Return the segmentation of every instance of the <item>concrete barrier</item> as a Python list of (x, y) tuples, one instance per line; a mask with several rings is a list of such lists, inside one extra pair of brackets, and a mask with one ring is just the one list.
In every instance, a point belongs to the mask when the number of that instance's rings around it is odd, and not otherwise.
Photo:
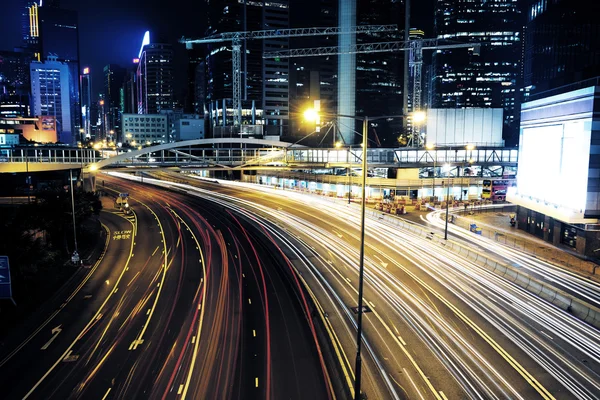
[(538, 282), (530, 278), (529, 283), (525, 289), (537, 295), (539, 295), (542, 290), (542, 285)]

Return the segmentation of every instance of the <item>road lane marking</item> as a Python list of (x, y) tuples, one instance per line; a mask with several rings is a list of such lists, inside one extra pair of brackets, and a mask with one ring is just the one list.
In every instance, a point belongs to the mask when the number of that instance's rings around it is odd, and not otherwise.
[(385, 262), (380, 258), (376, 255), (372, 255), (378, 260), (379, 260), (380, 264), (385, 268), (387, 268), (388, 264), (388, 263)]
[(160, 246), (157, 246), (155, 250), (153, 252), (151, 256), (154, 256), (158, 250), (159, 250)]
[(255, 380), (255, 387), (257, 387), (257, 389), (259, 385), (258, 382), (258, 377), (256, 377)]
[(112, 388), (108, 388), (108, 389), (102, 399), (103, 400), (105, 400), (108, 396)]
[(441, 396), (444, 400), (448, 400), (447, 396), (442, 392), (444, 391), (441, 391), (439, 392)]
[(251, 302), (251, 300), (249, 297), (248, 300), (249, 304), (253, 304)]
[[(95, 314), (92, 318), (86, 325), (81, 332), (73, 341), (56, 362), (52, 365), (23, 398), (22, 400), (26, 400), (40, 385), (61, 362), (68, 362), (75, 361), (79, 356), (77, 355), (71, 356), (72, 349), (75, 344), (87, 331), (93, 323), (100, 319), (102, 315), (101, 311), (114, 293), (114, 288), (108, 295)], [(131, 246), (129, 251), (129, 255), (123, 268), (117, 280), (116, 284), (118, 284), (122, 278), (126, 270), (133, 255), (134, 240), (131, 240)], [(137, 231), (135, 224), (131, 223), (134, 225), (134, 232)]]
[(256, 337), (256, 332), (257, 331), (253, 330), (253, 336)]
[(62, 324), (52, 329), (51, 332), (53, 334), (52, 338), (41, 347), (41, 350), (46, 350), (50, 345), (58, 336), (62, 331), (61, 327), (63, 325)]
[(178, 389), (177, 393), (179, 396), (182, 392), (184, 388), (184, 385), (182, 384), (181, 383)]
[[(205, 308), (201, 306), (201, 302), (198, 306), (199, 309), (201, 309), (200, 316), (198, 323), (198, 331), (196, 335), (197, 340), (196, 340), (188, 373), (182, 394), (182, 398), (185, 399), (191, 380), (198, 353), (199, 344), (202, 330)], [(206, 277), (206, 268), (204, 260), (204, 255), (201, 249), (198, 241), (196, 237), (190, 229), (188, 225), (177, 213), (173, 211), (173, 212), (186, 227), (190, 231), (199, 251), (200, 255), (200, 264), (202, 265), (203, 273), (204, 277)], [(203, 284), (202, 287), (202, 299), (206, 299), (206, 289), (207, 285)]]
[[(506, 350), (502, 347), (481, 327), (473, 321), (455, 305), (435, 290), (423, 280), (410, 271), (400, 266), (399, 267), (405, 272), (417, 283), (445, 305), (461, 320), (477, 334), (494, 350), (528, 383), (538, 392), (543, 399), (555, 399), (553, 395)], [(427, 383), (430, 384), (428, 379), (422, 374)], [(375, 316), (378, 313), (374, 312)], [(439, 397), (436, 392), (435, 395)]]

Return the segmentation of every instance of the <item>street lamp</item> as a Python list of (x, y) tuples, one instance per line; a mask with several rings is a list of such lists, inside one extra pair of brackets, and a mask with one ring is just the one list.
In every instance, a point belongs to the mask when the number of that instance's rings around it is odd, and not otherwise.
[[(446, 197), (446, 218), (445, 223), (444, 240), (447, 240), (448, 228), (449, 207), (449, 189), (450, 185), (449, 181), (449, 177), (447, 176)], [(452, 167), (448, 164), (447, 163), (444, 168), (447, 173), (450, 169)]]
[(71, 200), (72, 210), (73, 229), (74, 233), (74, 251), (72, 257), (71, 256), (72, 263), (77, 265), (80, 261), (80, 257), (78, 253), (78, 249), (76, 231), (76, 221), (75, 216), (74, 199), (73, 178), (72, 173), (72, 169), (69, 169), (70, 177)]
[[(462, 169), (462, 173), (460, 181), (461, 188), (460, 197), (461, 202), (463, 199), (463, 181), (465, 174), (465, 168), (467, 161), (467, 157), (469, 157), (469, 153), (468, 155), (466, 151), (465, 154), (465, 158), (463, 162)], [(471, 152), (471, 156), (472, 156), (472, 152), (475, 148), (475, 145), (471, 144), (469, 144), (465, 146), (466, 150)], [(472, 163), (472, 158), (468, 158), (469, 163)], [(468, 187), (467, 185), (467, 189), (468, 191)], [(468, 201), (468, 196), (467, 199)]]
[[(433, 174), (432, 189), (434, 200), (435, 202), (435, 179), (436, 169), (437, 153), (435, 153), (435, 156), (432, 156), (433, 160)], [(427, 142), (426, 147), (428, 150), (434, 150), (435, 148), (435, 144), (433, 143), (428, 143)]]
[[(398, 117), (403, 117), (403, 115), (380, 116), (375, 118), (370, 118), (367, 116), (353, 116), (338, 114), (324, 114), (323, 116), (334, 118), (343, 117), (358, 120), (362, 120), (362, 180), (361, 223), (361, 230), (359, 268), (358, 302), (357, 317), (357, 349), (355, 369), (355, 375), (354, 400), (360, 399), (361, 387), (361, 369), (362, 365), (361, 358), (362, 334), (363, 295), (364, 273), (364, 254), (365, 232), (366, 189), (367, 165), (368, 135), (368, 127), (369, 121)], [(313, 109), (309, 109), (304, 112), (304, 117), (310, 121), (318, 121), (320, 117), (319, 113)]]
[[(347, 170), (348, 190), (348, 203), (350, 206), (351, 202), (351, 176), (350, 172), (351, 166), (350, 160), (351, 148), (352, 147), (348, 146), (347, 151)], [(343, 144), (339, 141), (335, 143), (335, 147), (339, 149), (342, 145)]]

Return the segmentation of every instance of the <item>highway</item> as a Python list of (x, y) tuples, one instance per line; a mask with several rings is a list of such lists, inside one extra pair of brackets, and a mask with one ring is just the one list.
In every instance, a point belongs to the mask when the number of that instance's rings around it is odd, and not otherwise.
[(15, 340), (0, 360), (0, 383), (4, 389), (2, 398), (61, 399), (203, 398), (264, 399), (335, 398), (331, 374), (326, 366), (311, 316), (313, 311), (298, 293), (299, 281), (295, 279), (279, 246), (247, 216), (237, 215), (215, 203), (105, 176), (106, 193), (129, 192), (133, 215), (127, 216), (107, 207), (102, 216), (110, 232), (110, 240), (106, 253), (77, 291), (65, 301), (57, 303), (55, 311), (32, 332), (21, 331), (21, 340)]
[[(370, 308), (365, 319), (365, 344), (371, 359), (369, 368), (372, 384), (366, 391), (370, 398), (470, 398), (561, 399), (566, 398), (595, 399), (600, 397), (599, 356), (600, 335), (597, 330), (506, 280), (454, 254), (440, 245), (416, 236), (385, 220), (370, 219), (367, 225), (365, 263), (366, 268), (365, 297)], [(313, 251), (304, 261), (303, 275), (323, 305), (331, 298), (329, 318), (342, 339), (353, 317), (348, 307), (356, 304), (359, 214), (357, 208), (334, 200), (266, 187), (223, 182), (219, 184), (188, 178), (198, 189), (183, 186), (184, 177), (162, 176), (181, 183), (162, 183), (163, 185), (178, 186), (193, 195), (251, 210), (265, 220), (293, 235)], [(353, 359), (352, 346), (341, 339), (348, 357)], [(598, 293), (598, 287), (590, 284), (591, 291)], [(570, 276), (561, 278), (568, 283)]]
[[(596, 307), (600, 307), (600, 292), (598, 283), (591, 281), (581, 275), (559, 267), (553, 264), (532, 256), (527, 253), (501, 244), (487, 238), (481, 237), (474, 238), (472, 234), (458, 227), (449, 224), (449, 232), (456, 237), (479, 247), (484, 251), (492, 253), (507, 261), (507, 263), (525, 270), (530, 274), (540, 280), (550, 282), (557, 287), (566, 292), (586, 301)], [(428, 214), (426, 220), (434, 226), (443, 229), (444, 221), (444, 212), (439, 211)]]

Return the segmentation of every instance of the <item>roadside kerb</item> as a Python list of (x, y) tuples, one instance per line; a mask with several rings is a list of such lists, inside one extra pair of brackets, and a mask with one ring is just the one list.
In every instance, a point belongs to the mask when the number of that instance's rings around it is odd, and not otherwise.
[(533, 277), (518, 268), (501, 262), (491, 257), (469, 248), (451, 240), (446, 241), (439, 235), (430, 230), (411, 223), (406, 222), (397, 217), (373, 210), (368, 210), (367, 215), (373, 218), (385, 221), (442, 245), (459, 255), (472, 261), (477, 264), (518, 285), (529, 292), (542, 298), (595, 327), (600, 329), (600, 309), (572, 296), (567, 293)]

